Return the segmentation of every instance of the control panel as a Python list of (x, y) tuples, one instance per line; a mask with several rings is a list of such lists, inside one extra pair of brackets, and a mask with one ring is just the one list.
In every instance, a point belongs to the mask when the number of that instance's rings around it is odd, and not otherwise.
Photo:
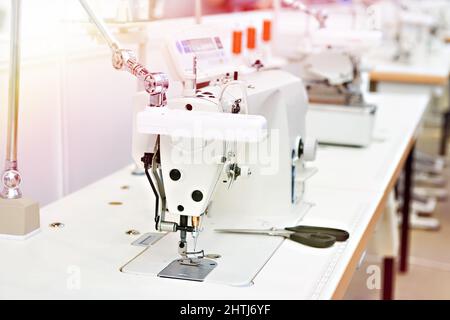
[(177, 75), (181, 81), (192, 78), (194, 65), (193, 61), (196, 56), (196, 71), (197, 83), (208, 82), (233, 71), (233, 65), (227, 50), (226, 50), (221, 38), (218, 36), (198, 36), (194, 38), (190, 38), (168, 39), (168, 47), (172, 60), (173, 66), (175, 67)]

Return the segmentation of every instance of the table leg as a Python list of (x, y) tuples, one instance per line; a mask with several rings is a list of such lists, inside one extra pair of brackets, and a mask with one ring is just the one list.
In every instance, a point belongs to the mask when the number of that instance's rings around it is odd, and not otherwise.
[(441, 156), (446, 156), (447, 152), (447, 144), (450, 133), (450, 84), (450, 80), (449, 78), (448, 91), (447, 99), (448, 101), (448, 108), (446, 112), (444, 113), (443, 118), (443, 122), (441, 132), (440, 150), (439, 151)]
[(440, 156), (445, 156), (447, 153), (447, 148), (448, 138), (450, 134), (450, 111), (446, 111), (443, 117), (443, 123), (441, 131), (440, 151)]
[(383, 261), (383, 279), (382, 296), (382, 300), (393, 300), (394, 296), (395, 273), (395, 259), (392, 257), (385, 257)]
[(377, 92), (378, 88), (378, 82), (376, 81), (372, 81), (372, 79), (369, 83), (369, 92)]
[(409, 244), (410, 220), (409, 222), (410, 216), (411, 197), (412, 189), (412, 180), (414, 172), (413, 168), (415, 147), (413, 146), (408, 156), (404, 169), (404, 183), (402, 215), (401, 235), (400, 250), (400, 272), (407, 272), (408, 266)]

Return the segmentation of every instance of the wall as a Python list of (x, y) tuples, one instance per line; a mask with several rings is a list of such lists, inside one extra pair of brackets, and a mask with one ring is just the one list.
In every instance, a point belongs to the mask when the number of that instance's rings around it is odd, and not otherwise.
[[(22, 26), (22, 56), (19, 134), (19, 167), (23, 176), (23, 193), (45, 205), (81, 188), (131, 163), (131, 140), (132, 108), (131, 101), (136, 90), (136, 81), (128, 74), (114, 70), (111, 66), (111, 59), (109, 50), (104, 43), (98, 42), (87, 36), (86, 25), (75, 22), (68, 22), (74, 15), (73, 7), (80, 8), (77, 0), (46, 0), (40, 1), (24, 0), (22, 4), (23, 17)], [(8, 90), (9, 30), (9, 16), (0, 35), (0, 169), (3, 169), (5, 154)], [(0, 0), (0, 7), (9, 10), (10, 0)], [(83, 12), (79, 11), (75, 16), (82, 17)], [(130, 49), (136, 50), (136, 45), (129, 45)]]
[[(136, 84), (133, 78), (127, 74), (111, 69), (109, 53), (95, 57), (83, 58), (73, 58), (65, 65), (53, 61), (24, 64), (21, 75), (19, 165), (24, 178), (23, 190), (26, 195), (38, 200), (43, 204), (53, 201), (66, 194), (74, 191), (130, 163), (131, 159), (131, 100), (136, 90)], [(0, 74), (0, 158), (3, 163), (4, 155), (8, 77), (5, 69)]]

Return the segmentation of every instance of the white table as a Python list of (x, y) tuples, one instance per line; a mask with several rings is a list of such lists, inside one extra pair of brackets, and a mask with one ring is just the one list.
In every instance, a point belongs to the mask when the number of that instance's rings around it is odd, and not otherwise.
[[(426, 107), (429, 101), (428, 94), (414, 95), (379, 94), (381, 95), (368, 95), (367, 100), (379, 106), (374, 141), (368, 149), (324, 147), (321, 149), (316, 163), (319, 169), (318, 175), (310, 182), (314, 185), (321, 186), (330, 186), (336, 189), (361, 190), (384, 192), (378, 206), (377, 212), (372, 218), (371, 224), (367, 226), (365, 237), (369, 238), (376, 224), (384, 209), (389, 194), (393, 189), (403, 168), (413, 154), (414, 145), (421, 126), (417, 126), (423, 114), (407, 111), (409, 107), (415, 108), (415, 104), (420, 101)], [(402, 245), (400, 257), (401, 259), (408, 254), (409, 229), (407, 224), (402, 227)], [(358, 249), (354, 255), (352, 263), (355, 267), (363, 251), (368, 239), (360, 243)], [(394, 270), (389, 270), (384, 281), (391, 282), (393, 277)], [(383, 297), (389, 297), (394, 293), (383, 290)], [(344, 279), (342, 286), (346, 289), (346, 283), (351, 279)], [(409, 206), (405, 206), (405, 215), (409, 214)], [(364, 167), (355, 164), (365, 163)], [(409, 188), (404, 188), (407, 193)]]
[[(0, 251), (2, 256), (0, 266), (0, 298), (56, 298), (69, 299), (76, 298), (198, 299), (326, 299), (342, 297), (383, 209), (386, 195), (393, 186), (417, 135), (429, 99), (426, 95), (376, 95), (369, 98), (379, 105), (377, 135), (387, 138), (375, 142), (366, 149), (349, 149), (337, 147), (321, 148), (317, 162), (320, 171), (310, 182), (305, 196), (306, 200), (315, 204), (304, 219), (305, 224), (342, 227), (350, 231), (352, 237), (348, 241), (327, 249), (314, 249), (286, 240), (256, 278), (252, 287), (237, 287), (122, 274), (118, 269), (143, 249), (129, 244), (137, 237), (124, 234), (129, 228), (145, 232), (153, 228), (152, 193), (145, 178), (130, 176), (130, 168), (126, 168), (67, 197), (42, 209), (41, 222), (42, 232), (25, 242), (0, 240)], [(60, 229), (50, 228), (49, 223), (62, 222), (66, 226)], [(108, 205), (113, 201), (123, 202), (121, 206)]]
[[(442, 86), (447, 84), (450, 70), (450, 51), (444, 45), (441, 49), (437, 49), (430, 53), (422, 50), (417, 50), (412, 56), (410, 61), (406, 62), (395, 62), (389, 59), (385, 52), (376, 52), (366, 57), (365, 64), (371, 69), (370, 76), (370, 80), (375, 83), (386, 82), (404, 84), (414, 84), (436, 86)], [(384, 49), (389, 51), (389, 47)]]
[[(428, 92), (432, 95), (432, 90), (439, 88), (446, 90), (449, 85), (450, 65), (450, 47), (444, 45), (430, 52), (419, 49), (413, 52), (411, 59), (408, 63), (395, 62), (388, 59), (390, 49), (389, 45), (365, 57), (365, 63), (372, 70), (369, 74), (370, 87), (370, 91), (375, 92), (387, 92), (391, 91), (408, 93), (411, 92)], [(442, 131), (440, 145), (440, 154), (445, 155), (447, 151), (447, 141), (450, 134), (450, 113), (446, 111), (443, 115)]]

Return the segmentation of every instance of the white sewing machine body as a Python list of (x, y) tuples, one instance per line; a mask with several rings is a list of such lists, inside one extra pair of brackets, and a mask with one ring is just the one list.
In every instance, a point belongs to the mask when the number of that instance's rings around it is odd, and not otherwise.
[(307, 84), (310, 107), (307, 117), (307, 132), (317, 138), (320, 143), (364, 147), (371, 145), (376, 117), (376, 106), (366, 102), (360, 87), (360, 72), (358, 63), (350, 53), (342, 49), (328, 49), (308, 56), (301, 67), (301, 73)]
[[(441, 1), (401, 1), (395, 2), (383, 0), (373, 4), (371, 10), (375, 27), (383, 32), (385, 40), (393, 45), (394, 53), (384, 48), (383, 52), (386, 51), (393, 56), (389, 57), (396, 62), (410, 63), (412, 58), (418, 54), (428, 54), (443, 47), (439, 32), (439, 28), (445, 28), (445, 20), (446, 10)], [(434, 10), (441, 11), (444, 22), (440, 25), (441, 14), (434, 14), (425, 8), (428, 6), (432, 6)]]
[[(307, 97), (302, 80), (279, 69), (249, 73), (243, 76), (238, 83), (228, 85), (221, 74), (209, 85), (193, 92), (188, 96), (168, 100), (166, 111), (158, 111), (151, 108), (138, 112), (134, 148), (135, 156), (153, 150), (155, 137), (148, 134), (160, 133), (160, 159), (168, 206), (167, 216), (176, 219), (178, 215), (202, 216), (201, 231), (195, 245), (206, 252), (220, 255), (214, 270), (206, 277), (202, 275), (198, 276), (185, 268), (175, 271), (176, 275), (168, 277), (201, 281), (209, 281), (233, 285), (248, 285), (270, 258), (282, 242), (283, 238), (222, 234), (214, 232), (216, 228), (233, 227), (267, 228), (298, 223), (308, 210), (309, 205), (301, 201), (305, 180), (315, 173), (315, 169), (306, 168), (304, 161), (314, 159), (315, 144), (307, 142), (305, 120), (307, 108)], [(234, 125), (230, 123), (216, 129), (220, 137), (199, 133), (189, 125), (188, 131), (162, 129), (148, 113), (174, 112), (191, 116), (202, 122), (208, 117), (216, 119), (242, 116), (230, 113), (240, 102), (247, 112), (247, 123), (254, 124), (257, 134), (225, 134)], [(124, 272), (136, 274), (161, 275), (161, 270), (177, 257), (176, 249), (178, 240), (174, 233), (170, 233), (122, 268)], [(239, 167), (239, 176), (235, 179), (229, 177), (229, 164), (225, 159), (232, 151), (231, 157)], [(198, 163), (175, 162), (174, 154), (196, 159)], [(182, 79), (189, 87), (192, 79), (189, 72)], [(198, 190), (203, 194), (200, 201), (193, 199)], [(172, 179), (171, 174), (175, 168), (178, 172), (177, 179)], [(247, 89), (247, 97), (242, 96), (242, 87)], [(261, 201), (265, 197), (271, 197), (270, 203)], [(258, 133), (267, 128), (265, 137)], [(232, 129), (249, 129), (244, 124), (241, 128)], [(183, 92), (189, 93), (185, 86)]]
[(360, 56), (364, 51), (380, 42), (381, 36), (380, 32), (344, 31), (337, 32), (322, 29), (315, 32), (311, 35), (311, 48), (299, 48), (295, 68), (289, 68), (304, 80), (308, 93), (310, 107), (307, 117), (307, 131), (321, 143), (365, 147), (371, 143), (376, 115), (376, 106), (366, 103), (361, 87)]
[(360, 106), (345, 106), (318, 104), (311, 104), (310, 110), (307, 116), (308, 127), (308, 132), (315, 136), (320, 143), (335, 145), (340, 145), (362, 147), (368, 146), (372, 141), (376, 115), (376, 108), (374, 105)]

